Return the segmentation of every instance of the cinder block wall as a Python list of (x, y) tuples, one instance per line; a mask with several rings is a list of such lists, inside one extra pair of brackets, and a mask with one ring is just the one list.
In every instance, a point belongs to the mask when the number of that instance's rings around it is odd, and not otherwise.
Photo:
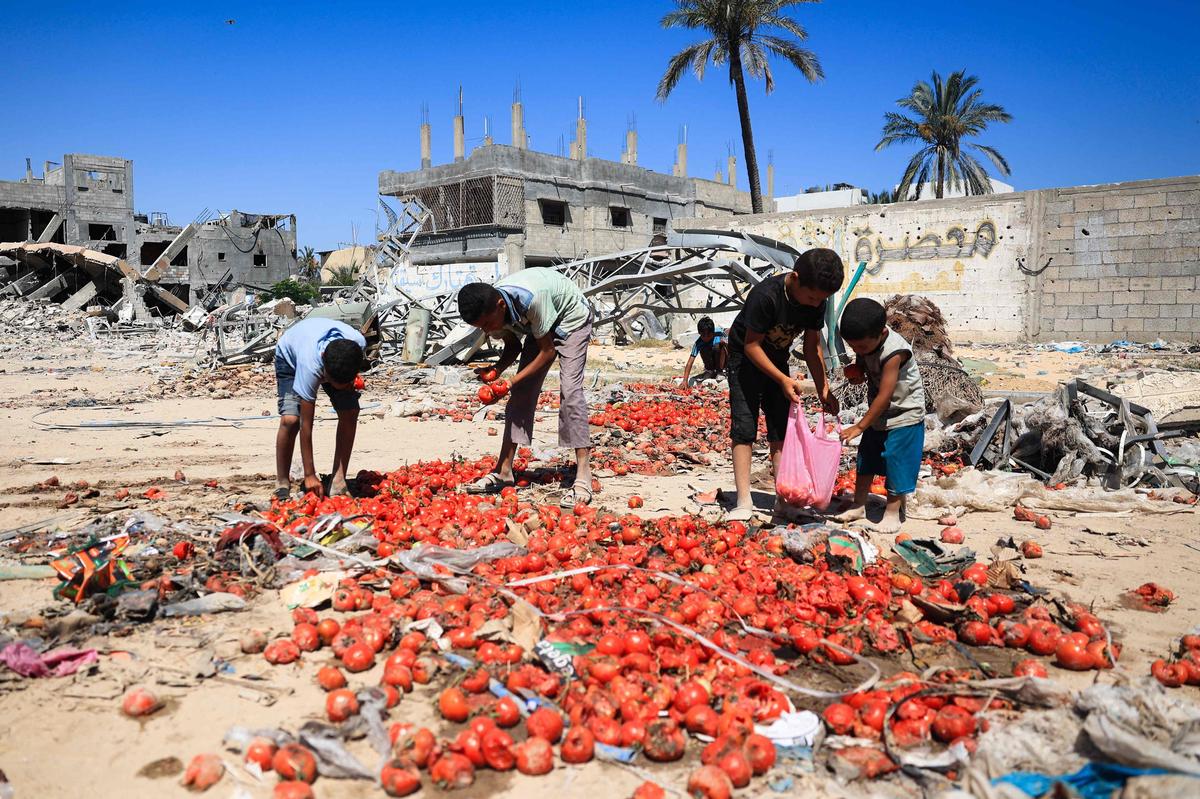
[(1119, 339), (1146, 341), (1157, 339), (1200, 341), (1200, 294), (1197, 290), (1197, 276), (1200, 272), (1200, 176), (1045, 191), (1045, 240), (1041, 255), (1051, 263), (1036, 281), (1040, 302), (1039, 327), (1030, 334), (1039, 339), (1074, 338), (1104, 342)]
[(897, 292), (927, 295), (941, 306), (958, 341), (1080, 340), (1104, 343), (1119, 339), (1200, 341), (1200, 176), (1176, 178), (975, 197), (675, 222), (677, 230), (690, 225), (741, 230), (781, 240), (801, 250), (817, 246), (835, 249), (847, 265), (847, 279), (859, 262), (866, 261), (868, 271), (855, 294), (883, 299)]

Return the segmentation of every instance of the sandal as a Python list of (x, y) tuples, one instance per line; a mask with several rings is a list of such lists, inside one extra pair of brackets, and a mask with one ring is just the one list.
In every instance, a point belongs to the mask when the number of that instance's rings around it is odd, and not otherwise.
[(564, 509), (572, 509), (578, 504), (590, 505), (593, 499), (594, 495), (592, 491), (589, 487), (575, 483), (572, 487), (565, 492), (559, 503), (560, 507)]
[(464, 489), (467, 494), (492, 494), (499, 493), (503, 488), (514, 485), (514, 481), (510, 480), (506, 480), (497, 473), (493, 472), (488, 474), (476, 481), (467, 485)]

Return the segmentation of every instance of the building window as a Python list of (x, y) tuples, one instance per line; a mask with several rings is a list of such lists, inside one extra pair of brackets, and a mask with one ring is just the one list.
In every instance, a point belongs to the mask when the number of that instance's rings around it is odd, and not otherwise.
[(218, 252), (217, 257), (218, 257), (218, 261), (224, 261), (226, 256), (227, 255), (223, 252)]
[(85, 186), (78, 186), (77, 189), (78, 192), (88, 192), (89, 188)]
[(610, 206), (610, 218), (611, 226), (617, 228), (632, 228), (632, 217), (629, 209), (624, 207)]
[(188, 247), (184, 246), (175, 257), (171, 260), (171, 266), (176, 267), (184, 267), (188, 266)]
[(265, 267), (267, 264), (265, 253), (259, 252), (254, 254), (253, 259), (253, 266)]
[(665, 233), (668, 219), (664, 218), (654, 217), (652, 225), (652, 233)]
[(88, 223), (88, 235), (90, 240), (95, 241), (114, 241), (117, 239), (114, 227), (112, 225), (99, 223)]
[(545, 199), (539, 199), (539, 203), (543, 225), (565, 226), (569, 220), (569, 211), (567, 202)]

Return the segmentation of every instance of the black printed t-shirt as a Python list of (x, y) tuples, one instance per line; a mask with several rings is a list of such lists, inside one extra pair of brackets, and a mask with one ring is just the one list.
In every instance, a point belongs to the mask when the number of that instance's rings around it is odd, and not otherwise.
[(741, 312), (737, 316), (730, 330), (729, 343), (730, 351), (734, 353), (744, 353), (747, 330), (763, 334), (762, 346), (768, 357), (778, 366), (786, 363), (796, 337), (806, 330), (821, 330), (825, 324), (826, 301), (817, 306), (800, 305), (786, 295), (785, 273), (767, 278), (752, 289)]

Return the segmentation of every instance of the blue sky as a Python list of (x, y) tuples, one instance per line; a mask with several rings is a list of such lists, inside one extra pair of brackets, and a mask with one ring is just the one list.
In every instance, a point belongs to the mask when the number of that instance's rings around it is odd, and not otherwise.
[[(37, 164), (71, 152), (119, 155), (135, 160), (136, 207), (188, 221), (204, 208), (297, 213), (301, 244), (323, 249), (373, 238), (377, 172), (417, 167), (420, 106), (429, 104), (436, 164), (451, 158), (451, 124), (458, 84), (464, 88), (468, 146), (482, 140), (484, 115), (491, 117), (498, 143), (509, 143), (509, 105), (518, 79), (521, 84), (531, 145), (557, 153), (560, 135), (569, 140), (579, 94), (586, 98), (590, 155), (618, 159), (628, 118), (636, 115), (641, 165), (669, 172), (680, 125), (688, 124), (691, 174), (709, 178), (732, 146), (739, 157), (739, 186), (747, 186), (734, 97), (725, 77), (714, 69), (701, 84), (688, 75), (665, 105), (654, 101), (654, 88), (670, 54), (698, 38), (697, 34), (658, 28), (669, 0), (609, 0), (605, 2), (409, 3), (16, 3), (4, 2), (0, 47), (7, 61), (0, 78), (8, 113), (0, 127), (0, 179), (17, 179), (28, 155)], [(992, 129), (982, 141), (1004, 152), (1014, 170), (1010, 180), (1019, 190), (1200, 173), (1200, 56), (1193, 39), (1200, 24), (1200, 4), (1191, 0), (997, 3), (877, 0), (830, 0), (795, 10), (825, 68), (826, 80), (813, 86), (783, 63), (776, 64), (777, 91), (765, 97), (760, 83), (751, 87), (750, 102), (761, 163), (774, 151), (777, 195), (840, 180), (877, 190), (896, 183), (911, 150), (875, 151), (882, 114), (919, 79), (964, 67), (981, 78), (986, 99), (1006, 106), (1015, 121)]]

